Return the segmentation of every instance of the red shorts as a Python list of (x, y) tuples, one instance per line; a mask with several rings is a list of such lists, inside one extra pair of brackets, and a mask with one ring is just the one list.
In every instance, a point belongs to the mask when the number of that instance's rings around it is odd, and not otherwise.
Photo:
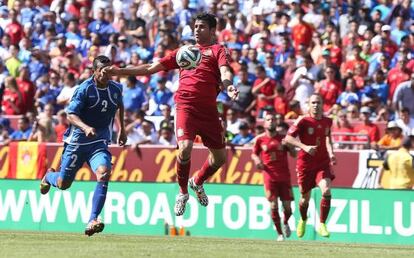
[(216, 106), (206, 108), (198, 109), (190, 107), (181, 107), (177, 105), (176, 113), (175, 130), (177, 142), (184, 140), (189, 140), (193, 141), (198, 134), (201, 138), (204, 146), (213, 149), (221, 149), (225, 147), (224, 132), (219, 116)]
[(325, 178), (330, 178), (328, 179), (334, 180), (335, 176), (331, 173), (331, 169), (329, 165), (328, 167), (324, 167), (316, 169), (310, 170), (297, 171), (298, 184), (300, 192), (302, 193), (306, 193), (310, 191), (315, 187), (316, 187), (321, 180)]
[(294, 201), (292, 187), (290, 182), (288, 181), (277, 182), (269, 180), (265, 178), (264, 179), (264, 183), (265, 195), (268, 201), (275, 201), (279, 197), (281, 201)]

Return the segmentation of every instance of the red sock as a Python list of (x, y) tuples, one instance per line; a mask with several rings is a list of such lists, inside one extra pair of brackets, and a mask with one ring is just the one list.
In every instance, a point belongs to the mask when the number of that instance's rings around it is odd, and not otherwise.
[(302, 220), (304, 221), (307, 220), (307, 213), (308, 207), (308, 203), (304, 204), (306, 203), (300, 203), (299, 206), (299, 208)]
[(202, 167), (195, 178), (195, 181), (196, 185), (201, 185), (211, 176), (216, 172), (219, 168), (214, 167), (209, 164), (209, 159), (207, 158)]
[(191, 160), (184, 161), (184, 162), (184, 164), (181, 163), (182, 161), (177, 158), (176, 163), (176, 171), (178, 183), (180, 187), (180, 192), (184, 194), (187, 194), (188, 192), (188, 185), (189, 173), (191, 165)]
[(288, 221), (290, 217), (292, 214), (291, 210), (284, 210), (284, 218), (283, 222), (284, 224), (288, 224)]
[(283, 234), (280, 222), (280, 217), (278, 212), (279, 211), (275, 209), (271, 209), (271, 216), (275, 226), (278, 234)]
[(322, 196), (322, 198), (320, 202), (320, 221), (321, 223), (325, 223), (327, 219), (330, 210), (331, 202), (331, 196)]

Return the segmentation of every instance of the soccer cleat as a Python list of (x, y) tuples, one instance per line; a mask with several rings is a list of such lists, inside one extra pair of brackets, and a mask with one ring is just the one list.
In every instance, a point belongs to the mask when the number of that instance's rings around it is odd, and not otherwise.
[(285, 236), (284, 238), (283, 234), (279, 234), (276, 240), (276, 241), (280, 242), (285, 240)]
[(288, 224), (284, 224), (283, 227), (284, 236), (287, 238), (289, 238), (291, 235), (291, 230), (289, 225)]
[(174, 209), (175, 213), (176, 216), (180, 216), (184, 214), (186, 208), (186, 204), (189, 198), (189, 194), (184, 194), (180, 193), (177, 197)]
[(93, 234), (102, 232), (105, 226), (103, 222), (102, 222), (98, 219), (93, 219), (95, 220), (91, 220), (87, 225), (85, 229), (85, 235), (90, 236), (94, 235)]
[(208, 204), (208, 199), (207, 195), (206, 195), (204, 190), (203, 185), (196, 185), (195, 180), (194, 182), (194, 177), (189, 180), (189, 182), (190, 188), (196, 193), (197, 197), (197, 198), (199, 202), (202, 206), (207, 206)]
[(320, 223), (319, 229), (318, 230), (318, 234), (323, 237), (329, 237), (330, 235), (330, 234), (325, 223)]
[(298, 238), (302, 238), (304, 236), (306, 228), (306, 220), (304, 220), (300, 219), (297, 226), (297, 231), (296, 231)]
[(51, 185), (50, 184), (46, 182), (46, 174), (50, 172), (52, 173), (56, 172), (53, 168), (49, 168), (48, 170), (42, 179), (40, 185), (40, 191), (42, 195), (44, 195), (48, 193), (50, 189)]

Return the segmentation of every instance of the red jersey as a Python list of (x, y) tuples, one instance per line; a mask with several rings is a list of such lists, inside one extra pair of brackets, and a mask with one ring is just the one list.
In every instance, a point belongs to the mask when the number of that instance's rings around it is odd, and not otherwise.
[[(274, 80), (270, 79), (262, 88), (261, 87), (258, 93), (261, 94), (265, 95), (267, 97), (274, 95), (275, 90), (276, 86), (276, 82)], [(256, 108), (257, 112), (260, 112), (261, 109), (267, 106), (273, 106), (273, 104), (274, 100), (262, 99), (258, 97), (256, 97)], [(257, 85), (258, 85), (263, 82), (263, 81), (264, 80), (259, 78), (255, 80), (253, 85), (253, 89), (257, 87)]]
[(395, 67), (389, 71), (387, 79), (389, 87), (389, 99), (392, 100), (393, 98), (394, 93), (398, 85), (403, 82), (406, 81), (410, 80), (410, 74), (402, 70), (398, 67)]
[[(205, 46), (197, 46), (200, 50), (202, 54), (202, 58), (200, 64), (195, 69), (191, 70), (180, 69), (179, 80), (179, 87), (175, 94), (174, 100), (178, 104), (188, 104), (194, 107), (216, 106), (216, 99), (221, 81), (220, 66), (230, 66), (230, 58), (229, 51), (224, 46), (217, 44), (213, 45)], [(179, 50), (177, 49), (161, 59), (160, 63), (168, 70), (180, 68), (179, 67), (176, 61), (176, 54)]]
[(285, 137), (281, 135), (276, 135), (272, 137), (265, 134), (260, 134), (262, 135), (257, 136), (255, 143), (253, 147), (253, 153), (260, 157), (264, 165), (264, 171), (270, 176), (273, 181), (282, 182), (290, 182), (290, 175), (288, 165), (287, 150), (282, 144), (282, 139)]
[(322, 96), (323, 100), (323, 109), (325, 112), (329, 110), (335, 103), (341, 92), (341, 83), (337, 81), (329, 81), (326, 79), (321, 82), (320, 83), (320, 87), (318, 91), (321, 96)]
[[(357, 125), (354, 128), (354, 132), (356, 133), (367, 134), (369, 138), (370, 142), (377, 142), (380, 138), (380, 132), (378, 126), (372, 123), (366, 125), (362, 123)], [(355, 136), (353, 140), (355, 141), (362, 142), (367, 141), (367, 138), (364, 136)]]
[(312, 26), (305, 22), (301, 22), (303, 23), (299, 23), (292, 28), (292, 35), (291, 33), (294, 43), (294, 47), (296, 51), (297, 51), (300, 44), (304, 44), (307, 48), (310, 44), (312, 39), (312, 36), (314, 29)]
[(312, 156), (301, 149), (298, 154), (297, 164), (297, 168), (299, 171), (315, 169), (320, 167), (329, 166), (330, 160), (328, 152), (326, 146), (326, 138), (330, 133), (330, 129), (332, 125), (332, 119), (324, 116), (319, 120), (316, 119), (308, 115), (298, 118), (293, 125), (289, 128), (288, 135), (294, 137), (298, 136), (301, 142), (306, 145), (310, 145), (317, 146), (316, 153)]

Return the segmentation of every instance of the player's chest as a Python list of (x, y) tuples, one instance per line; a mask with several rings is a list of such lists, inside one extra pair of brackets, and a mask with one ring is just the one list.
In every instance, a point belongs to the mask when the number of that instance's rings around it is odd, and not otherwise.
[(329, 127), (323, 123), (309, 123), (304, 125), (303, 129), (305, 136), (307, 136), (309, 138), (325, 136), (328, 136), (329, 134)]
[(86, 100), (86, 105), (85, 105), (88, 110), (98, 113), (105, 113), (110, 111), (114, 111), (116, 110), (118, 106), (119, 100), (122, 96), (121, 96), (116, 92), (112, 92), (106, 89), (102, 89), (104, 90), (89, 91)]
[(261, 149), (262, 149), (264, 153), (271, 153), (279, 151), (283, 151), (283, 146), (280, 141), (276, 139), (272, 139), (272, 140), (265, 141), (261, 143)]

